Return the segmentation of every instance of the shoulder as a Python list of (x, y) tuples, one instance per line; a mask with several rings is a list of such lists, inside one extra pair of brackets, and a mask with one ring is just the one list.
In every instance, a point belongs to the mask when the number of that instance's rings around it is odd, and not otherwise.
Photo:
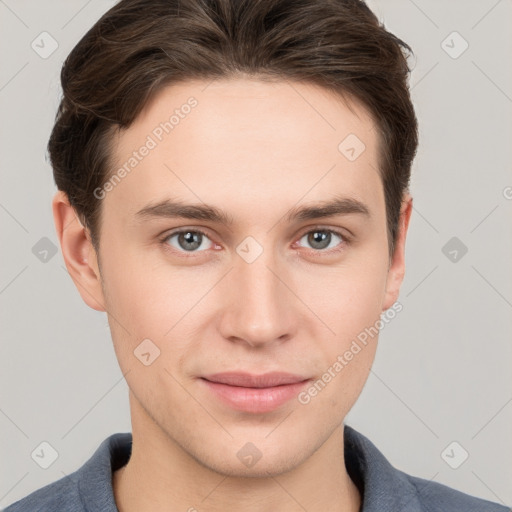
[(4, 509), (4, 512), (46, 512), (64, 510), (71, 512), (77, 512), (85, 510), (81, 502), (77, 484), (73, 479), (74, 474), (71, 474), (45, 486), (35, 491), (18, 501)]
[(509, 507), (472, 496), (442, 484), (413, 476), (401, 472), (414, 488), (422, 510), (426, 512), (512, 512)]
[(369, 439), (346, 424), (344, 429), (345, 457), (345, 463), (350, 476), (361, 492), (363, 501), (363, 512), (399, 511), (416, 512), (512, 512), (509, 507), (466, 494), (440, 483), (410, 475), (394, 467)]
[(112, 473), (127, 462), (131, 454), (131, 446), (132, 438), (131, 433), (116, 433), (105, 439), (90, 458), (76, 471), (35, 491), (4, 509), (5, 512), (83, 512), (95, 510), (106, 512), (117, 512), (115, 503), (112, 485)]

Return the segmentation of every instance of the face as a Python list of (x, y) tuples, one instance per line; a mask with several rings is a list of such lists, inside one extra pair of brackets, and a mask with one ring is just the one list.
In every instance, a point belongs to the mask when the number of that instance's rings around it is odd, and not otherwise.
[[(101, 197), (100, 274), (94, 251), (89, 247), (87, 262), (92, 273), (72, 274), (85, 301), (93, 308), (107, 311), (116, 354), (131, 391), (132, 424), (157, 431), (205, 466), (227, 475), (278, 473), (300, 464), (320, 448), (340, 425), (361, 392), (375, 356), (377, 336), (353, 345), (363, 331), (379, 322), (381, 312), (394, 305), (403, 275), (403, 239), (398, 241), (395, 260), (389, 260), (384, 193), (378, 170), (377, 128), (367, 112), (355, 102), (349, 106), (318, 86), (284, 82), (272, 83), (239, 79), (208, 82), (188, 82), (169, 87), (158, 94), (129, 129), (117, 136), (114, 156), (119, 176), (97, 194)], [(290, 373), (310, 381), (294, 387), (286, 398), (278, 402), (276, 393), (254, 395), (252, 400), (221, 398), (223, 387), (208, 385), (203, 378), (221, 372), (244, 372), (259, 375), (277, 371)], [(237, 452), (250, 441), (263, 456), (251, 469), (241, 464)], [(409, 207), (400, 235), (405, 236)]]

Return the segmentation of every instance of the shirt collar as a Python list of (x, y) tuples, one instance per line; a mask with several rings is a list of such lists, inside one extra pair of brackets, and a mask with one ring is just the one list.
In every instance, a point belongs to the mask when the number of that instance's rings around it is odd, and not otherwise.
[(418, 492), (416, 488), (411, 482), (406, 474), (394, 468), (384, 456), (370, 440), (349, 426), (344, 424), (344, 442), (345, 464), (349, 475), (359, 489), (362, 500), (361, 512), (380, 512), (384, 510), (392, 510), (396, 511), (405, 510), (409, 512), (421, 512), (422, 508), (418, 498)]

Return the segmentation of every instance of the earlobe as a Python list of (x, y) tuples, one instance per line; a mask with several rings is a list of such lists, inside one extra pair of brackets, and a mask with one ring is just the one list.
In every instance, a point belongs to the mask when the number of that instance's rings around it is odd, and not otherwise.
[(70, 204), (67, 196), (64, 192), (59, 190), (55, 195), (52, 202), (53, 217), (64, 260), (68, 271), (84, 302), (90, 307), (98, 311), (105, 311), (105, 305), (96, 253), (86, 229), (81, 223), (74, 209)]
[(407, 191), (402, 202), (398, 227), (398, 232), (394, 252), (388, 271), (386, 286), (385, 298), (382, 310), (384, 311), (388, 309), (395, 303), (398, 298), (401, 286), (405, 273), (405, 244), (413, 203), (413, 199)]

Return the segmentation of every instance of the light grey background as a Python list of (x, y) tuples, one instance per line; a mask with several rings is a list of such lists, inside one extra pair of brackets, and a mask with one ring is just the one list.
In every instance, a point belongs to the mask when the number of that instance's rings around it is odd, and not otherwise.
[[(415, 199), (407, 246), (407, 271), (400, 298), (404, 310), (382, 330), (375, 364), (360, 399), (346, 421), (371, 439), (398, 469), (490, 500), (512, 505), (512, 257), (512, 179), (511, 166), (512, 55), (511, 0), (373, 0), (369, 4), (390, 29), (412, 46), (417, 57), (411, 83), (420, 126), (420, 150), (414, 165), (411, 191)], [(65, 269), (60, 251), (42, 263), (31, 250), (43, 236), (57, 244), (50, 203), (56, 188), (44, 153), (60, 95), (59, 74), (63, 60), (86, 31), (114, 2), (94, 0), (29, 1), (0, 0), (0, 33), (1, 175), (0, 218), (2, 238), (0, 294), (2, 322), (0, 408), (0, 506), (4, 507), (36, 489), (74, 471), (85, 462), (108, 434), (131, 431), (126, 385), (115, 358), (105, 314), (90, 310), (82, 301)], [(30, 456), (43, 440), (53, 445), (59, 457), (48, 469), (41, 469)], [(56, 52), (43, 59), (30, 45), (45, 30), (59, 43)], [(469, 249), (454, 263), (441, 249), (454, 236)], [(465, 449), (470, 457), (455, 470), (443, 459), (459, 460)], [(452, 58), (464, 48), (464, 40), (470, 45), (458, 58)], [(455, 440), (455, 451), (443, 452)]]

